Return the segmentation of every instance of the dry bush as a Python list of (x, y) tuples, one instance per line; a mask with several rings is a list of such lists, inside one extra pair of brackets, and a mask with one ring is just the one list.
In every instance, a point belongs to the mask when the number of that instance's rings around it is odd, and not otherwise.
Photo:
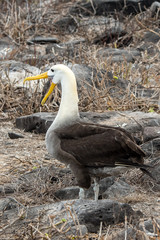
[[(137, 70), (131, 69), (130, 64), (123, 62), (122, 64), (118, 64), (98, 63), (96, 65), (90, 62), (90, 66), (96, 66), (96, 70), (97, 72), (91, 84), (84, 82), (86, 84), (81, 86), (78, 90), (79, 94), (79, 107), (80, 111), (91, 111), (104, 112), (108, 110), (112, 110), (125, 111), (129, 110), (136, 111), (142, 111), (146, 112), (151, 111), (159, 111), (159, 107), (157, 102), (159, 91), (160, 86), (158, 82), (156, 87), (151, 83), (143, 84), (145, 71), (140, 72), (138, 68)], [(10, 117), (13, 117), (21, 115), (29, 114), (43, 110), (44, 111), (57, 111), (59, 107), (61, 93), (60, 89), (56, 88), (51, 96), (43, 108), (39, 105), (45, 93), (43, 90), (43, 94), (37, 91), (34, 92), (24, 88), (17, 88), (12, 84), (9, 83), (7, 84), (0, 82), (1, 87), (1, 91), (0, 110), (8, 113)], [(140, 92), (142, 91), (140, 86), (146, 86), (149, 92), (152, 89), (153, 92), (151, 97), (145, 97), (141, 96)], [(117, 85), (118, 79), (124, 81), (127, 86), (126, 88), (122, 88)], [(107, 75), (110, 71), (117, 78), (109, 79)], [(152, 68), (148, 73), (153, 80), (154, 74)], [(103, 75), (100, 69), (101, 65), (106, 72)], [(137, 84), (136, 79), (141, 79), (141, 83)], [(100, 81), (99, 76), (102, 76)], [(6, 82), (10, 82), (7, 79)]]
[(40, 101), (42, 97), (42, 95), (38, 92), (31, 93), (29, 94), (28, 90), (24, 88), (17, 88), (11, 84), (3, 84), (1, 81), (0, 83), (1, 92), (0, 95), (1, 95), (0, 102), (0, 111), (3, 112), (7, 113), (9, 118), (11, 119), (15, 119), (16, 116), (21, 116), (19, 115), (27, 114), (25, 115), (35, 112), (40, 111)]
[[(102, 47), (102, 45), (93, 46), (91, 43), (91, 46), (80, 46), (78, 53), (76, 52), (75, 56), (59, 56), (56, 58), (56, 62), (66, 63), (71, 62), (72, 64), (76, 63), (89, 65), (97, 70), (97, 77), (95, 76), (89, 90), (82, 86), (81, 90), (79, 88), (80, 98), (79, 106), (81, 111), (93, 111), (120, 110), (131, 110), (135, 111), (139, 110), (144, 111), (157, 111), (159, 107), (154, 99), (137, 96), (138, 87), (137, 83), (149, 89), (155, 90), (153, 94), (153, 98), (159, 94), (159, 66), (158, 62), (159, 56), (149, 57), (148, 53), (144, 53), (142, 57), (133, 64), (125, 62), (119, 63), (111, 63), (112, 56), (108, 60), (96, 58), (96, 51)], [(71, 5), (74, 4), (74, 1), (61, 1), (59, 2), (55, 1), (51, 6), (50, 2), (26, 1), (10, 1), (12, 2), (5, 1), (2, 7), (0, 25), (2, 30), (1, 34), (10, 38), (16, 45), (21, 46), (21, 50), (25, 49), (25, 42), (30, 36), (41, 35), (58, 35), (62, 42), (66, 40), (66, 35), (65, 37), (59, 34), (58, 30), (53, 23), (56, 20), (60, 10), (63, 10), (61, 15), (65, 15)], [(13, 113), (13, 117), (24, 114), (28, 114), (39, 111), (41, 110), (40, 103), (42, 96), (37, 92), (31, 94), (31, 97), (27, 97), (26, 91), (23, 89), (17, 89), (13, 86), (1, 84), (2, 93), (1, 106), (0, 105), (1, 111), (5, 111)], [(124, 36), (124, 38), (132, 36), (133, 40), (130, 44), (131, 47), (136, 45), (142, 38), (143, 34), (146, 30), (153, 31), (153, 28), (159, 26), (159, 20), (150, 17), (148, 12), (144, 13), (141, 13), (134, 17), (128, 17), (123, 19), (128, 35)], [(54, 93), (55, 99), (50, 102), (48, 101), (42, 111), (57, 111), (60, 103), (60, 95), (58, 91)], [(128, 82), (128, 85), (126, 89), (118, 88), (116, 81), (116, 79), (112, 79), (113, 86), (107, 86), (108, 79), (107, 72), (111, 72), (119, 79)], [(117, 46), (121, 39), (121, 46), (123, 41), (122, 37), (105, 46)], [(86, 34), (81, 27), (73, 36), (86, 36)], [(101, 71), (102, 67), (106, 72), (99, 81), (98, 74), (102, 76)], [(92, 35), (91, 38), (87, 41), (92, 41)], [(15, 58), (16, 53), (12, 54)]]

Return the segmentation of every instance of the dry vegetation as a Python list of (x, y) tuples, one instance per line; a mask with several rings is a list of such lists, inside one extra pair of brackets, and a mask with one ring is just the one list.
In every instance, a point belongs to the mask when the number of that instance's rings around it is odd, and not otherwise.
[[(83, 87), (79, 89), (80, 95), (80, 101), (79, 103), (80, 111), (90, 111), (103, 112), (107, 110), (131, 110), (135, 111), (139, 110), (147, 112), (150, 111), (155, 111), (159, 112), (159, 106), (151, 98), (145, 99), (137, 96), (137, 82), (147, 88), (154, 90), (153, 97), (159, 93), (160, 86), (159, 55), (150, 56), (144, 51), (142, 58), (137, 59), (134, 66), (124, 60), (122, 64), (116, 63), (112, 63), (112, 57), (106, 62), (96, 57), (96, 53), (103, 45), (92, 45), (93, 36), (88, 36), (88, 46), (82, 46), (73, 58), (64, 56), (57, 56), (56, 62), (85, 64), (97, 69), (97, 77), (94, 78), (90, 91)], [(0, 161), (1, 171), (1, 184), (13, 182), (17, 178), (25, 173), (40, 167), (46, 167), (49, 169), (53, 161), (46, 159), (46, 152), (44, 144), (44, 136), (37, 136), (37, 135), (20, 131), (26, 138), (12, 141), (8, 139), (7, 132), (16, 130), (10, 121), (14, 122), (15, 117), (40, 111), (57, 111), (59, 106), (60, 98), (60, 90), (55, 89), (54, 100), (52, 97), (42, 110), (40, 103), (42, 95), (37, 91), (29, 95), (27, 90), (23, 88), (17, 88), (6, 78), (6, 82), (0, 80), (0, 96), (1, 146), (0, 151), (2, 157)], [(29, 47), (26, 44), (26, 40), (31, 37), (39, 35), (57, 37), (63, 42), (79, 37), (84, 37), (86, 34), (82, 28), (74, 34), (65, 36), (52, 24), (55, 19), (59, 17), (60, 11), (64, 16), (68, 8), (76, 1), (53, 1), (52, 5), (49, 1), (35, 1), (29, 0), (25, 1), (17, 0), (9, 1), (5, 0), (0, 3), (0, 21), (1, 37), (7, 37), (19, 48), (9, 53), (6, 59), (19, 59), (19, 52), (27, 52)], [(145, 31), (154, 31), (153, 29), (160, 26), (160, 21), (157, 16), (151, 17), (149, 12), (145, 12), (131, 17), (124, 17), (123, 21), (126, 27), (128, 34), (127, 38), (134, 37), (130, 45), (132, 47), (138, 46)], [(16, 199), (25, 206), (30, 205), (46, 203), (46, 195), (49, 203), (53, 201), (52, 196), (50, 192), (54, 190), (49, 181), (47, 182), (39, 181), (39, 189), (35, 181), (32, 185), (29, 192), (15, 195)], [(77, 236), (66, 236), (63, 230), (65, 221), (60, 224), (60, 229), (50, 218), (50, 225), (45, 234), (40, 229), (39, 225), (40, 219), (37, 219), (37, 226), (31, 224), (27, 233), (28, 235), (21, 236), (22, 231), (16, 235), (14, 239), (54, 239), (50, 237), (59, 232), (63, 238), (70, 239), (77, 239)], [(126, 197), (123, 202), (134, 204), (135, 209), (144, 208), (143, 211), (151, 217), (151, 212), (146, 212), (146, 205), (141, 204), (145, 201), (149, 209), (149, 205), (153, 200), (151, 196), (146, 200), (147, 193), (142, 190), (140, 195)], [(106, 87), (107, 72), (112, 72), (116, 78), (112, 81), (116, 82), (118, 78), (128, 82), (127, 92), (117, 87), (117, 94), (111, 94), (113, 87)], [(84, 237), (77, 231), (78, 239), (90, 239), (109, 240), (113, 229), (109, 227), (104, 235), (102, 231), (102, 226), (100, 226), (100, 233)], [(117, 47), (121, 45), (125, 42), (126, 36), (106, 45), (109, 47)], [(36, 66), (39, 61), (36, 46), (35, 48), (35, 57), (32, 64)], [(106, 70), (106, 74), (104, 74), (101, 81), (97, 80), (102, 68)], [(122, 225), (120, 226), (114, 226), (114, 231), (126, 228)], [(132, 172), (129, 181), (132, 182), (136, 174)], [(60, 182), (57, 188), (65, 186), (65, 182)], [(63, 168), (63, 166), (56, 161), (56, 165)], [(18, 219), (22, 217), (24, 213), (19, 213)], [(156, 202), (153, 212), (156, 212)], [(73, 212), (69, 214), (76, 218)], [(156, 47), (160, 48), (160, 41)], [(48, 63), (47, 59), (43, 66)], [(78, 227), (76, 220), (74, 224)], [(147, 239), (145, 235), (142, 239)], [(29, 144), (32, 140), (32, 146)], [(156, 238), (147, 238), (151, 240)], [(23, 228), (23, 233), (26, 233)]]
[[(96, 52), (103, 46), (97, 45), (93, 46), (91, 43), (93, 38), (90, 34), (88, 37), (89, 46), (81, 46), (78, 53), (75, 57), (57, 56), (56, 62), (68, 62), (88, 65), (91, 67), (96, 68), (98, 75), (102, 68), (106, 70), (106, 74), (103, 74), (102, 81), (95, 84), (95, 82), (99, 81), (98, 78), (93, 80), (92, 89), (88, 91), (85, 89), (78, 90), (81, 92), (80, 99), (80, 110), (84, 111), (129, 110), (155, 111), (159, 111), (159, 106), (155, 103), (150, 98), (146, 99), (137, 96), (138, 86), (137, 88), (137, 83), (154, 91), (153, 97), (158, 96), (160, 87), (159, 82), (160, 77), (159, 72), (159, 56), (158, 54), (152, 57), (147, 54), (147, 52), (144, 52), (142, 58), (138, 59), (134, 64), (127, 63), (125, 60), (120, 64), (111, 62), (112, 56), (107, 62), (96, 57)], [(62, 42), (73, 39), (77, 37), (83, 37), (86, 35), (82, 28), (77, 32), (71, 35), (64, 35), (60, 33), (53, 23), (58, 16), (60, 8), (63, 16), (66, 12), (68, 7), (72, 5), (74, 1), (69, 1), (65, 4), (57, 1), (51, 7), (50, 3), (44, 3), (37, 1), (33, 3), (32, 1), (21, 1), (21, 6), (15, 1), (4, 1), (1, 5), (1, 21), (0, 19), (1, 33), (2, 37), (6, 36), (20, 48), (16, 51), (14, 50), (8, 54), (10, 54), (10, 59), (18, 59), (19, 50), (25, 54), (27, 50), (26, 40), (30, 37), (40, 35), (58, 37)], [(7, 78), (5, 83), (0, 82), (1, 91), (0, 110), (9, 113), (9, 117), (11, 117), (23, 114), (29, 114), (40, 110), (40, 100), (43, 96), (34, 93), (32, 98), (27, 99), (27, 95), (25, 89), (17, 89), (12, 85), (10, 85)], [(159, 26), (159, 20), (155, 17), (152, 19), (149, 12), (145, 12), (129, 18), (127, 17), (123, 19), (128, 35), (128, 39), (131, 35), (134, 40), (130, 43), (130, 47), (139, 46), (139, 44), (145, 31), (149, 31), (153, 32), (155, 27)], [(127, 92), (121, 89), (117, 90), (115, 95), (111, 94), (112, 88), (105, 85), (107, 78), (107, 72), (112, 72), (116, 78), (112, 81), (116, 83), (116, 79), (118, 78), (128, 82)], [(117, 47), (125, 42), (127, 35), (106, 45), (109, 47)], [(53, 111), (53, 104), (55, 112), (58, 108), (56, 99), (46, 105), (43, 110)], [(38, 60), (38, 54), (35, 46), (35, 57), (33, 63), (36, 67)], [(159, 42), (156, 46), (160, 49)], [(59, 97), (57, 101), (61, 101)]]

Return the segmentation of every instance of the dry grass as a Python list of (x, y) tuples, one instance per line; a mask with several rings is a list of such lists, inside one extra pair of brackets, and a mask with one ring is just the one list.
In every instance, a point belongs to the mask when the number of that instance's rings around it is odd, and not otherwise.
[[(93, 111), (120, 110), (131, 110), (135, 111), (139, 110), (147, 112), (148, 111), (159, 111), (159, 107), (154, 99), (137, 96), (138, 88), (138, 84), (154, 91), (153, 98), (158, 97), (160, 88), (159, 81), (160, 77), (159, 72), (159, 56), (150, 57), (147, 53), (143, 53), (141, 58), (137, 60), (134, 64), (128, 63), (125, 60), (121, 63), (111, 63), (112, 56), (107, 60), (97, 58), (96, 55), (97, 50), (102, 46), (79, 47), (79, 52), (73, 59), (71, 56), (57, 57), (57, 62), (67, 62), (83, 64), (87, 64), (91, 67), (96, 69), (96, 74), (91, 85), (89, 91), (83, 87), (79, 89), (80, 95), (80, 104), (79, 102), (80, 111)], [(51, 22), (55, 21), (58, 14), (58, 9), (62, 7), (62, 5), (57, 3), (53, 4), (53, 8), (46, 4), (39, 5), (35, 3), (27, 1), (28, 5), (17, 6), (16, 1), (9, 4), (6, 0), (7, 15), (6, 12), (1, 11), (1, 27), (3, 36), (7, 36), (23, 50), (26, 48), (25, 43), (28, 38), (32, 36), (44, 34), (53, 36), (58, 34), (57, 30)], [(10, 116), (16, 117), (15, 116), (33, 113), (41, 110), (40, 103), (42, 96), (36, 92), (29, 99), (24, 89), (17, 89), (13, 86), (6, 84), (4, 85), (1, 81), (1, 103), (0, 107), (1, 111), (8, 111)], [(158, 26), (159, 21), (155, 19), (147, 18), (147, 14), (141, 13), (135, 17), (129, 22), (127, 18), (124, 21), (127, 31), (133, 36), (133, 40), (130, 46), (136, 46), (143, 34), (147, 30), (152, 31), (152, 29)], [(60, 98), (47, 103), (48, 104), (43, 109), (43, 111), (57, 111), (60, 100)], [(118, 82), (117, 78), (122, 80), (128, 85), (126, 89), (119, 88), (116, 82)], [(112, 86), (107, 86), (109, 79), (106, 72), (111, 72), (116, 78), (111, 80)], [(71, 3), (63, 4), (64, 14), (73, 2)], [(75, 34), (78, 36), (84, 36), (83, 29)], [(118, 39), (110, 45), (117, 46), (118, 44)], [(17, 52), (14, 51), (10, 57), (16, 57)], [(102, 75), (101, 68), (105, 69), (106, 73)], [(63, 41), (67, 39), (62, 36), (58, 36)], [(98, 75), (101, 75), (102, 79), (100, 82)], [(27, 6), (29, 8), (27, 12), (25, 10)], [(160, 49), (159, 45), (156, 46)]]
[[(157, 81), (157, 86), (155, 90), (154, 89), (156, 87), (153, 87), (153, 91), (152, 97), (145, 97), (137, 96), (137, 93), (141, 91), (137, 86), (137, 84), (130, 81), (128, 81), (128, 85), (126, 89), (121, 88), (116, 85), (116, 79), (108, 80), (107, 73), (102, 76), (102, 80), (100, 82), (98, 78), (99, 77), (95, 77), (94, 82), (90, 85), (88, 89), (83, 85), (79, 90), (79, 107), (80, 111), (87, 111), (104, 112), (108, 110), (113, 110), (124, 111), (128, 110), (149, 112), (150, 111), (159, 111), (159, 107), (157, 103), (159, 92), (159, 84)], [(5, 84), (0, 82), (1, 91), (0, 110), (7, 113), (11, 119), (15, 118), (17, 116), (31, 114), (35, 112), (42, 111), (56, 111), (58, 110), (61, 98), (60, 99), (61, 92), (57, 89), (55, 90), (54, 95), (54, 100), (52, 96), (43, 109), (40, 105), (41, 100), (43, 95), (38, 92), (34, 92), (32, 91), (29, 95), (29, 90), (22, 88), (17, 88), (11, 84)], [(112, 72), (121, 79), (121, 75), (120, 78), (117, 70), (119, 69), (120, 72), (120, 65), (116, 68), (115, 64)], [(106, 88), (107, 80), (111, 82), (112, 86)], [(121, 70), (124, 76), (125, 73), (124, 68), (124, 63)], [(151, 91), (151, 86), (147, 88)], [(98, 74), (101, 72), (97, 72), (97, 76)], [(116, 69), (116, 71), (113, 70)]]
[[(78, 89), (79, 93), (79, 107), (80, 111), (87, 111), (104, 112), (108, 110), (115, 110), (124, 111), (128, 110), (137, 111), (142, 111), (146, 112), (155, 111), (159, 112), (159, 107), (157, 101), (159, 95), (160, 87), (158, 78), (153, 71), (153, 69), (148, 70), (148, 73), (144, 70), (140, 72), (138, 68), (135, 72), (131, 67), (130, 64), (124, 62), (121, 64), (116, 64), (108, 65), (107, 63), (103, 63), (103, 68), (106, 72), (102, 74), (100, 69), (97, 68), (95, 76), (93, 82), (89, 85), (86, 81), (87, 88), (83, 85)], [(8, 113), (10, 118), (14, 118), (20, 115), (25, 115), (40, 111), (56, 111), (58, 110), (61, 98), (60, 99), (61, 93), (57, 88), (54, 92), (54, 98), (52, 97), (48, 101), (46, 105), (41, 109), (40, 103), (42, 98), (42, 94), (38, 92), (30, 92), (24, 88), (17, 88), (12, 84), (7, 83), (7, 84), (0, 82), (1, 91), (0, 110)], [(107, 75), (107, 72), (113, 72), (113, 76), (125, 82), (127, 86), (126, 88), (122, 88), (115, 83), (120, 80), (114, 79), (110, 80)], [(152, 90), (152, 94), (151, 97), (141, 97), (140, 90), (141, 92), (141, 86), (145, 86), (148, 91)], [(146, 73), (148, 78), (148, 82), (143, 84)], [(156, 79), (156, 88), (150, 80)], [(94, 66), (101, 66), (101, 63), (95, 63)], [(141, 82), (137, 84), (136, 79), (140, 79)], [(99, 76), (101, 76), (101, 80), (99, 80)], [(140, 65), (144, 65), (141, 62)]]

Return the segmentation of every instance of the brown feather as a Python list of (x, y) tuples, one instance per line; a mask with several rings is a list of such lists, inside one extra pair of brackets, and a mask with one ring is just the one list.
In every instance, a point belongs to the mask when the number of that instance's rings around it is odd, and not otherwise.
[(130, 166), (133, 161), (133, 166), (136, 162), (136, 164), (143, 165), (143, 158), (145, 154), (141, 149), (134, 141), (131, 135), (123, 129), (119, 128), (106, 126), (95, 124), (91, 124), (80, 122), (73, 125), (65, 127), (60, 129), (56, 129), (56, 133), (60, 139), (60, 145), (62, 150), (70, 154), (75, 157), (75, 158), (81, 165), (85, 166), (94, 167), (98, 166), (99, 167), (103, 166), (114, 167), (116, 166), (116, 162), (118, 162), (122, 159), (122, 163), (127, 165), (128, 162)]

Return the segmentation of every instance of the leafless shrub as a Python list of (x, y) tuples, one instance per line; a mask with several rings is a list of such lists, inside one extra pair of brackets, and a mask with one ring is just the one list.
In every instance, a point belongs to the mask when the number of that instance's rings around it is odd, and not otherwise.
[[(99, 72), (101, 68), (111, 72), (118, 78), (128, 81), (128, 87), (124, 90), (116, 87), (116, 79), (113, 79), (115, 85), (111, 87), (107, 86), (108, 76), (105, 73), (101, 82), (98, 78), (94, 79), (98, 84), (93, 83), (90, 87), (90, 92), (83, 87), (78, 91), (81, 93), (80, 98), (80, 110), (85, 111), (128, 110), (157, 111), (159, 108), (157, 104), (149, 98), (144, 98), (137, 95), (137, 83), (141, 84), (146, 87), (155, 89), (155, 94), (159, 92), (159, 81), (158, 56), (151, 57), (146, 53), (144, 53), (140, 61), (135, 63), (136, 68), (124, 61), (123, 63), (112, 63), (111, 59), (96, 59), (96, 52), (100, 46), (96, 45), (85, 48), (80, 46), (78, 54), (74, 57), (71, 56), (57, 57), (56, 62), (67, 62), (86, 64), (94, 68)], [(0, 12), (1, 18), (0, 23), (2, 31), (2, 34), (9, 37), (16, 45), (24, 47), (26, 39), (30, 36), (36, 35), (44, 33), (49, 34), (58, 34), (57, 30), (53, 24), (60, 9), (63, 9), (64, 16), (67, 13), (68, 9), (74, 2), (52, 2), (52, 8), (49, 2), (21, 1), (19, 5), (16, 1), (5, 1), (1, 13)], [(5, 85), (1, 85), (2, 92), (1, 107), (0, 105), (1, 111), (9, 111), (16, 115), (33, 113), (40, 110), (40, 101), (42, 96), (36, 92), (29, 98), (26, 97), (25, 90), (17, 89), (13, 86)], [(123, 20), (128, 34), (133, 36), (133, 40), (130, 46), (136, 45), (145, 30), (153, 31), (154, 27), (159, 25), (159, 20), (150, 17), (150, 15), (146, 12), (129, 19), (125, 17)], [(59, 106), (60, 98), (53, 101), (44, 107), (44, 110), (51, 111), (57, 111)], [(85, 33), (82, 26), (76, 34), (83, 37)], [(118, 46), (119, 38), (107, 46)], [(157, 82), (156, 89), (153, 83), (153, 78)], [(10, 55), (15, 57), (16, 53), (14, 52)], [(115, 94), (111, 94), (114, 90), (116, 89)], [(60, 36), (61, 40), (63, 41), (64, 37)], [(147, 67), (150, 65), (154, 65), (151, 67)]]

